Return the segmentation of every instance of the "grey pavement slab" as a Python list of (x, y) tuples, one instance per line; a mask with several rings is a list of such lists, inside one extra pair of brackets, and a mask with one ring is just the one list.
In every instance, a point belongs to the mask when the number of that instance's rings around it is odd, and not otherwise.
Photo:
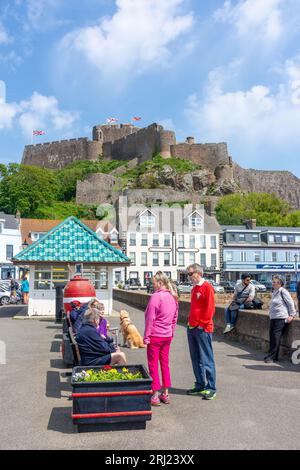
[[(153, 415), (145, 430), (95, 433), (78, 433), (71, 419), (71, 402), (68, 398), (71, 391), (68, 379), (61, 375), (66, 371), (60, 356), (61, 327), (52, 321), (13, 321), (14, 309), (2, 307), (0, 311), (0, 340), (6, 342), (7, 364), (0, 366), (0, 449), (103, 449), (107, 450), (144, 449), (154, 450), (163, 449), (177, 450), (202, 449), (300, 449), (300, 367), (287, 362), (276, 364), (263, 364), (263, 353), (234, 343), (224, 342), (222, 338), (214, 337), (214, 347), (217, 369), (218, 394), (214, 401), (206, 401), (198, 397), (186, 396), (185, 391), (193, 385), (193, 377), (187, 344), (185, 327), (178, 324), (170, 355), (173, 386), (171, 393), (172, 404), (153, 409)], [(143, 311), (114, 302), (115, 311), (125, 307), (130, 313), (132, 319), (142, 334), (144, 321)], [(124, 348), (130, 363), (146, 363), (146, 349), (131, 350)], [(118, 326), (118, 317), (116, 313), (110, 318), (111, 326)]]

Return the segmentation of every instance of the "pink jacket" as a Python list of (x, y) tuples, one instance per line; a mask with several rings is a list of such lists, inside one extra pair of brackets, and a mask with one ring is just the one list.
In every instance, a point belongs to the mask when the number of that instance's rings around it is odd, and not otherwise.
[(151, 336), (155, 336), (168, 338), (173, 337), (178, 315), (178, 303), (177, 301), (168, 290), (161, 289), (152, 294), (145, 312), (145, 320), (144, 343), (149, 345)]

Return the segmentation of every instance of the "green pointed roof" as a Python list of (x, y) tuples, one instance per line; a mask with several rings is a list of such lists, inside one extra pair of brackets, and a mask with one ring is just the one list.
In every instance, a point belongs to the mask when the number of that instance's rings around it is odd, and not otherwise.
[(36, 242), (16, 255), (13, 259), (14, 262), (18, 261), (27, 262), (53, 262), (110, 264), (126, 265), (130, 264), (130, 259), (118, 250), (105, 241), (101, 239), (90, 229), (81, 222), (76, 217), (71, 216), (51, 230)]

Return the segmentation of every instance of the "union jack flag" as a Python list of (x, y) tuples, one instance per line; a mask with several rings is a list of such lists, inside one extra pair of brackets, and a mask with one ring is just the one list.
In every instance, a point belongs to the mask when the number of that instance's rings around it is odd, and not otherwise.
[(41, 130), (33, 130), (33, 136), (37, 136), (46, 134), (46, 132)]
[(109, 123), (118, 122), (119, 120), (119, 119), (112, 117), (108, 118), (107, 119), (108, 124)]

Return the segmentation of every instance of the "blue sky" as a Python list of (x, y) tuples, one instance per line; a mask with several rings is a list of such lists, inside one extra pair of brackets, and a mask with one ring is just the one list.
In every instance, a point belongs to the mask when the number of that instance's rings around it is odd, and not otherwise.
[(246, 168), (288, 170), (300, 177), (300, 6), (299, 0), (84, 0), (0, 0), (0, 162), (21, 161), (24, 145), (31, 143), (33, 129), (46, 130), (46, 135), (34, 138), (34, 143), (86, 136), (90, 137), (92, 125), (105, 123), (107, 117), (116, 117), (122, 122), (129, 122), (133, 116), (142, 116), (142, 126), (157, 122), (176, 132), (178, 142), (185, 140), (186, 136), (193, 135), (197, 142), (226, 142), (234, 161)]

